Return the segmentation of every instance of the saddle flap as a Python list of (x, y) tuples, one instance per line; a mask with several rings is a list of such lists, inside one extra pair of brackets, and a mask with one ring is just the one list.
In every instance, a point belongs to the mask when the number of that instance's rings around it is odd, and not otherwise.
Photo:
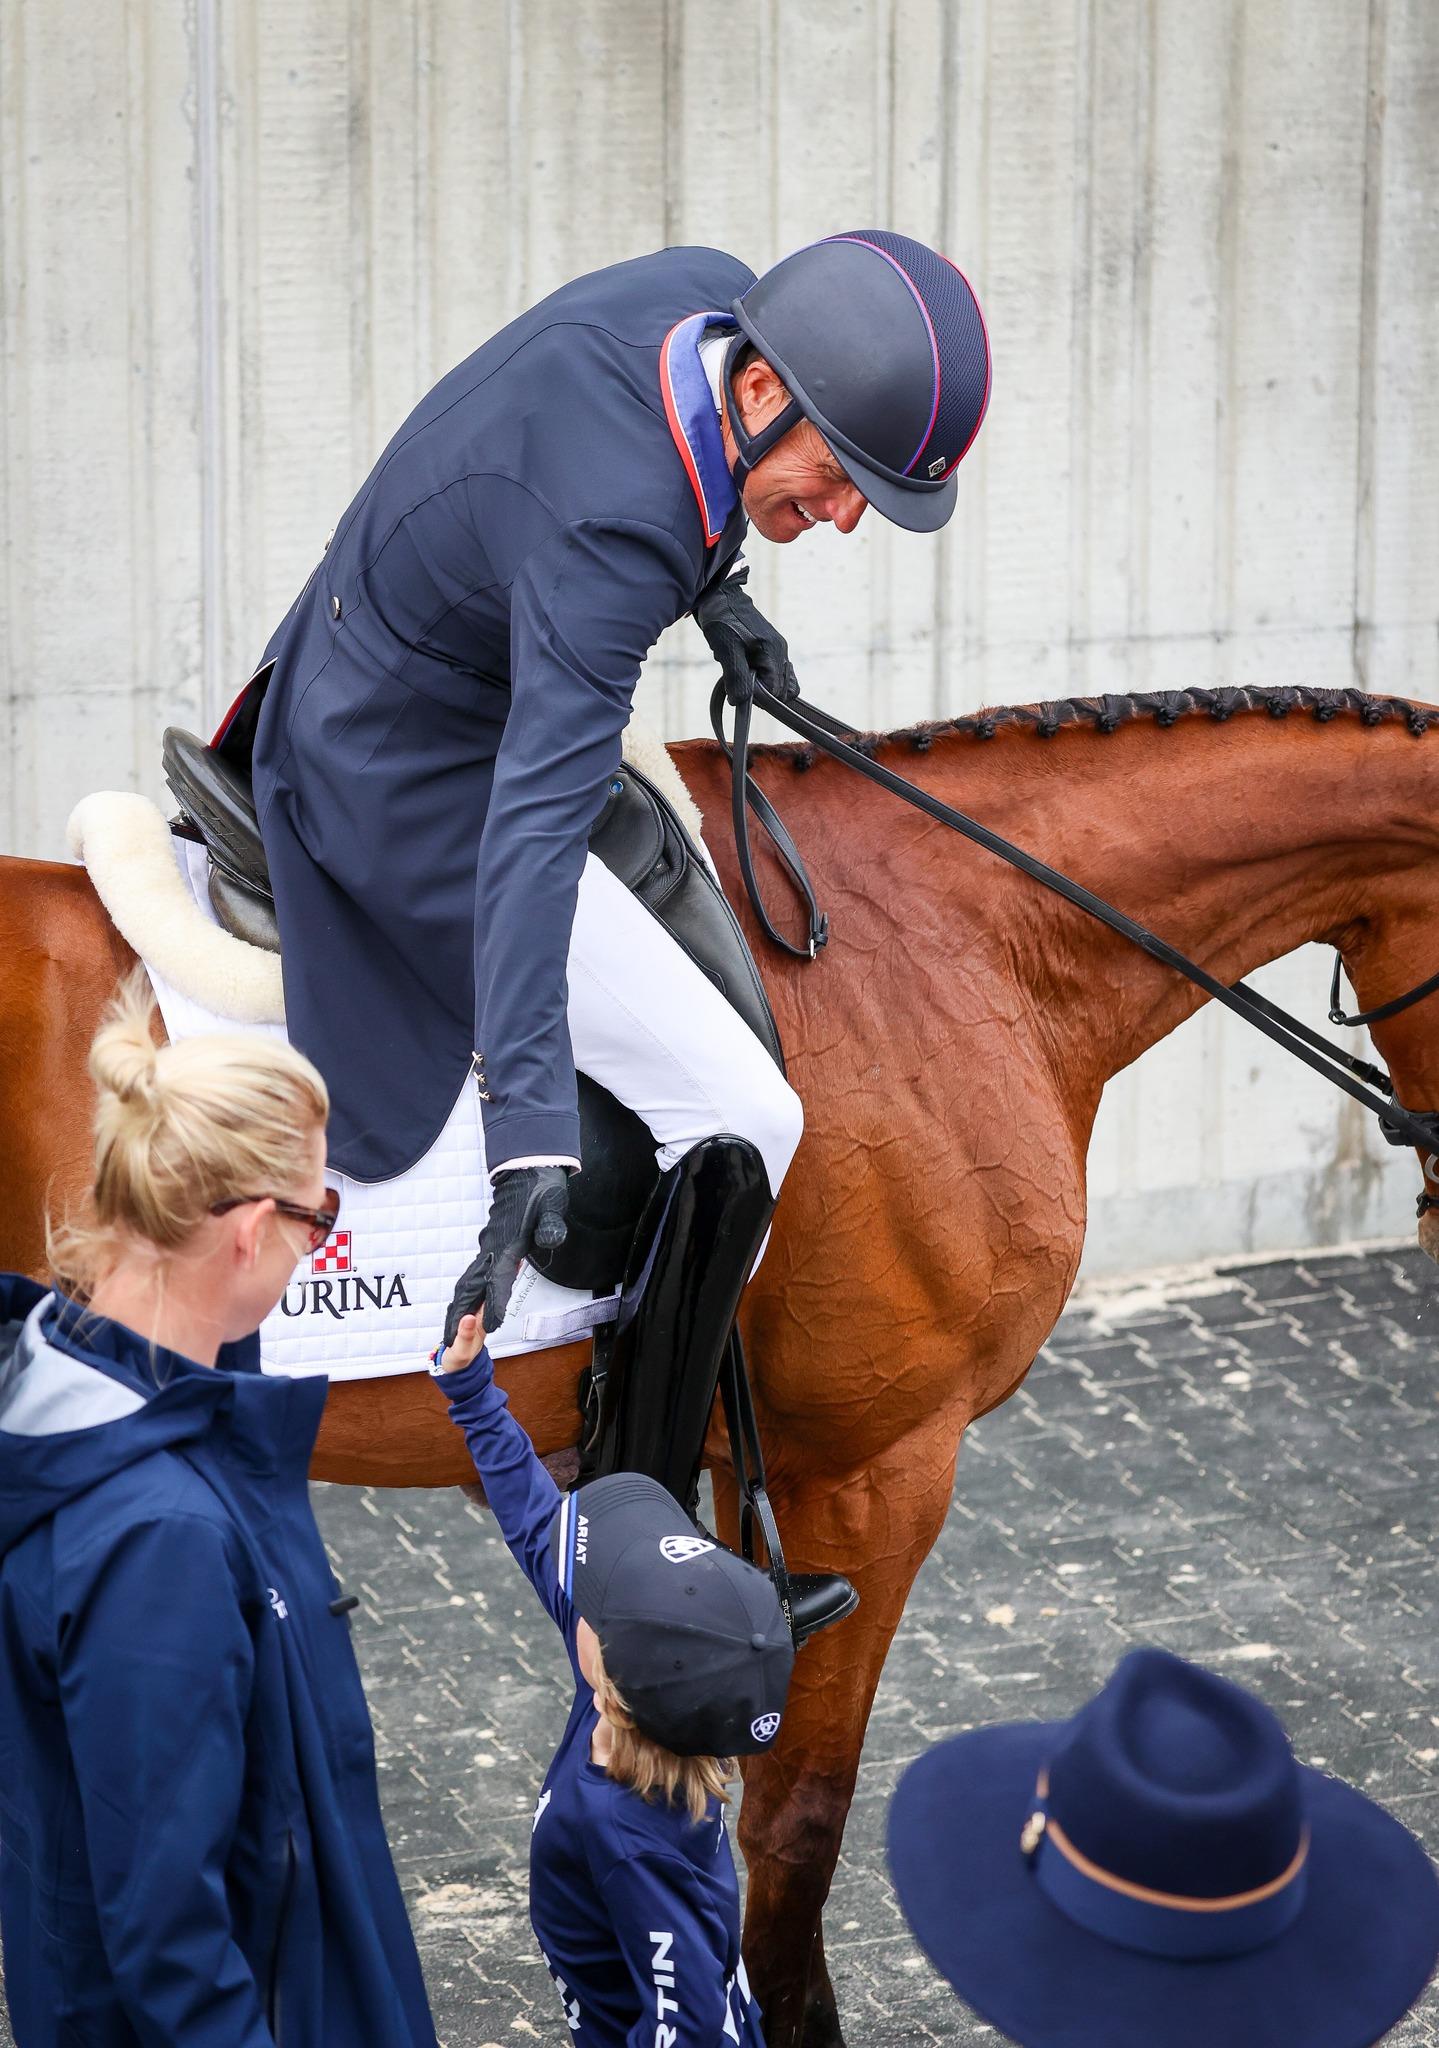
[(168, 727), (163, 734), (163, 770), (170, 789), (186, 815), (198, 829), (216, 866), (247, 890), (264, 897), (271, 895), (265, 851), (257, 819), (249, 774), (182, 728)]
[(276, 914), (272, 898), (237, 882), (212, 859), (208, 882), (208, 894), (221, 926), (232, 935), (265, 951), (278, 955), (281, 949)]
[(761, 976), (737, 918), (704, 854), (690, 837), (665, 794), (628, 761), (611, 778), (610, 795), (590, 838), (591, 851), (639, 898), (748, 1025), (784, 1073), (783, 1049)]
[(626, 766), (611, 775), (606, 802), (589, 835), (589, 849), (624, 886), (636, 892), (662, 859), (665, 848), (664, 821), (657, 802), (649, 800), (648, 787)]

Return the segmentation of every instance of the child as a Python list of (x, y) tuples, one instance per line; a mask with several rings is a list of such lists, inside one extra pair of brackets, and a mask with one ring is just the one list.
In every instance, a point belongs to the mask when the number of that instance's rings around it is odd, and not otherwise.
[(536, 1806), (531, 1837), (531, 1920), (574, 2037), (587, 2048), (714, 2048), (729, 2040), (762, 2048), (763, 2034), (741, 1961), (738, 1886), (721, 1809), (737, 1755), (768, 1750), (779, 1728), (793, 1660), (793, 1642), (768, 1577), (703, 1536), (659, 1483), (638, 1474), (614, 1473), (562, 1498), (496, 1386), (478, 1318), (467, 1315), (432, 1367), (466, 1440), (505, 1541), (563, 1634), (578, 1684), (574, 1704)]

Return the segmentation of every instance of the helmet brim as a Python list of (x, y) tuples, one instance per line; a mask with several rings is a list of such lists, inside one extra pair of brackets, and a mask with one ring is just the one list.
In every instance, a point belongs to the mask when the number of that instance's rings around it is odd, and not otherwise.
[[(924, 533), (940, 530), (952, 516), (957, 500), (957, 478), (952, 474), (938, 489), (901, 480), (868, 466), (838, 435), (836, 429), (805, 392), (802, 383), (758, 331), (741, 296), (732, 301), (731, 313), (741, 331), (773, 370), (803, 414), (822, 436), (829, 450), (854, 485), (882, 517), (905, 530)], [(725, 377), (728, 388), (728, 357)], [(731, 406), (736, 403), (730, 390)]]
[(953, 514), (957, 501), (957, 477), (952, 474), (938, 490), (907, 487), (869, 468), (842, 448), (827, 442), (831, 452), (851, 481), (876, 511), (888, 521), (908, 531), (926, 533), (940, 530)]

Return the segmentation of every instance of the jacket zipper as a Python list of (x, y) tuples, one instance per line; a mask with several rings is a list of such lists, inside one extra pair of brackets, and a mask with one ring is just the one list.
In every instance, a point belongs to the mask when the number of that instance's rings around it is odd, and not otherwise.
[(286, 1920), (293, 1890), (297, 1862), (293, 1832), (288, 1830), (286, 1840), (285, 1869), (270, 1969), (266, 2003), (267, 2022), (276, 2048), (281, 2048), (282, 2039), (280, 1971)]

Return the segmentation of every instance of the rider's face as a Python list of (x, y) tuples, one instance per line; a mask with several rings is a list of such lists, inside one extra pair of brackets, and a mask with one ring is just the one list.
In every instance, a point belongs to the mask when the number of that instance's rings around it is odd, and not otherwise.
[[(743, 503), (752, 525), (768, 540), (785, 545), (815, 525), (833, 523), (843, 534), (854, 531), (868, 503), (841, 468), (817, 429), (807, 420), (802, 420), (759, 462), (743, 486)], [(738, 393), (746, 425), (755, 433), (788, 404), (788, 393), (763, 359), (749, 362), (738, 380)]]

